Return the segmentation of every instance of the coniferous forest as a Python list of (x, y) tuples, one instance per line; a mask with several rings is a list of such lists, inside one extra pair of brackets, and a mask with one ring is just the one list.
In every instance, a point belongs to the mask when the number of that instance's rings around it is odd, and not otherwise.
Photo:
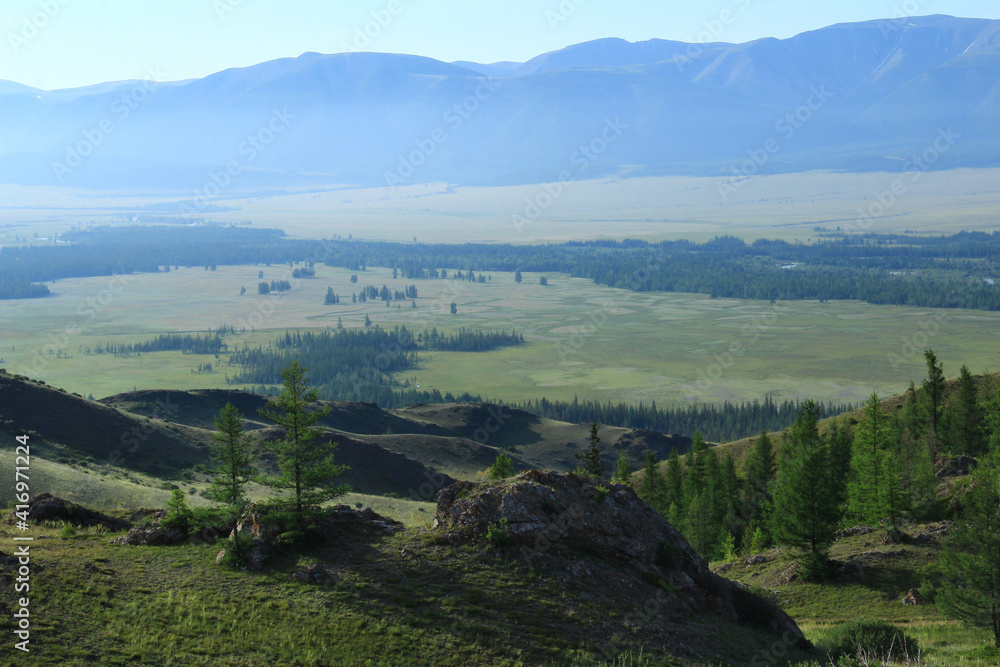
[(0, 298), (28, 298), (46, 295), (44, 283), (63, 278), (160, 271), (161, 267), (307, 263), (307, 267), (289, 270), (300, 278), (313, 276), (315, 262), (362, 272), (367, 266), (393, 267), (404, 279), (448, 278), (487, 282), (492, 271), (554, 271), (594, 280), (598, 284), (637, 291), (692, 292), (718, 297), (772, 300), (816, 299), (820, 300), (849, 299), (881, 304), (1000, 310), (1000, 233), (964, 232), (948, 236), (914, 236), (895, 234), (844, 234), (836, 231), (818, 233), (818, 242), (808, 244), (762, 239), (749, 243), (730, 235), (702, 243), (684, 240), (649, 243), (635, 240), (575, 242), (527, 246), (502, 244), (409, 244), (341, 239), (287, 240), (281, 231), (208, 226), (178, 228), (165, 226), (109, 228), (64, 233), (61, 244), (0, 247)]

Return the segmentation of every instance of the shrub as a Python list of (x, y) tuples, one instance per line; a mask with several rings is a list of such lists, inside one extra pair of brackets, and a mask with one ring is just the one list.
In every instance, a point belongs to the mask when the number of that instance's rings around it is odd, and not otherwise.
[(177, 528), (187, 533), (191, 528), (194, 518), (192, 511), (188, 508), (183, 490), (175, 489), (171, 493), (171, 498), (167, 505), (167, 512), (165, 517), (161, 520), (160, 525), (168, 528)]
[(610, 490), (604, 485), (599, 485), (595, 487), (596, 494), (595, 499), (597, 503), (601, 503), (607, 496)]
[(486, 539), (495, 546), (499, 546), (508, 543), (511, 539), (508, 524), (508, 519), (505, 517), (498, 522), (490, 522), (487, 529)]
[(60, 535), (63, 538), (71, 538), (75, 536), (77, 532), (73, 525), (66, 523), (68, 524), (63, 525)]
[(246, 535), (236, 535), (234, 539), (227, 538), (219, 541), (220, 548), (225, 549), (225, 554), (219, 563), (237, 570), (249, 566), (249, 559), (248, 557), (252, 543), (252, 539)]
[(511, 458), (505, 454), (500, 453), (497, 457), (494, 463), (486, 470), (487, 476), (490, 480), (502, 480), (514, 476), (515, 472)]
[(917, 656), (919, 649), (918, 642), (903, 631), (890, 623), (884, 621), (860, 618), (846, 622), (832, 628), (825, 633), (823, 643), (831, 656), (855, 656), (870, 660), (890, 661), (895, 660), (903, 660)]
[(920, 596), (923, 597), (927, 604), (935, 604), (935, 600), (937, 592), (937, 589), (933, 581), (929, 579), (925, 579), (918, 589)]

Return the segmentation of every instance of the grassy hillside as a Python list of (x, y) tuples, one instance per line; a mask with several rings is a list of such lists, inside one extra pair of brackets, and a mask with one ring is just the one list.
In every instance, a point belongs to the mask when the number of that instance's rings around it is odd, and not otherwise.
[[(902, 542), (886, 541), (885, 531), (869, 527), (860, 527), (838, 539), (830, 553), (838, 569), (832, 581), (821, 583), (804, 582), (797, 576), (797, 568), (784, 549), (777, 548), (729, 563), (715, 563), (712, 570), (729, 578), (769, 593), (799, 624), (809, 639), (821, 648), (830, 628), (853, 619), (868, 618), (891, 622), (917, 638), (923, 651), (918, 664), (936, 666), (1000, 664), (1000, 656), (980, 649), (993, 641), (989, 630), (968, 628), (944, 616), (933, 601), (933, 591), (940, 583), (939, 557), (952, 523), (947, 521), (928, 524), (911, 524), (904, 527)], [(901, 603), (910, 588), (916, 588), (928, 598), (929, 604), (905, 606)]]

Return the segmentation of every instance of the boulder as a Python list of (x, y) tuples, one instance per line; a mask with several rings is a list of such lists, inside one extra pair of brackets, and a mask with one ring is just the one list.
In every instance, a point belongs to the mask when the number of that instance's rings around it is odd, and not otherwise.
[(180, 543), (187, 539), (187, 534), (182, 530), (175, 528), (164, 528), (154, 524), (132, 527), (126, 535), (110, 540), (111, 543), (126, 545), (163, 546)]
[(81, 527), (90, 527), (102, 525), (112, 531), (122, 530), (131, 526), (127, 521), (106, 515), (54, 496), (48, 493), (41, 493), (30, 498), (28, 502), (29, 510), (29, 517), (31, 521), (62, 521)]
[[(319, 514), (313, 526), (313, 531), (320, 540), (331, 538), (347, 531), (369, 535), (390, 534), (402, 529), (402, 523), (375, 513), (369, 506), (360, 510), (344, 505), (338, 505)], [(237, 525), (236, 531), (243, 541), (250, 543), (247, 569), (254, 571), (263, 570), (279, 536), (292, 530), (291, 526), (271, 519), (252, 503)], [(220, 563), (224, 555), (220, 553), (216, 561)], [(230, 540), (235, 536), (230, 532)], [(311, 510), (318, 511), (314, 506)]]
[[(655, 587), (664, 595), (666, 610), (681, 616), (707, 611), (735, 621), (757, 624), (772, 629), (791, 630), (799, 638), (803, 637), (793, 620), (777, 607), (710, 571), (708, 564), (664, 518), (643, 501), (629, 486), (609, 484), (599, 490), (593, 482), (574, 474), (530, 470), (500, 482), (458, 482), (440, 491), (432, 530), (439, 531), (443, 541), (491, 543), (487, 534), (506, 527), (507, 539), (492, 544), (512, 556), (524, 558), (532, 567), (550, 566), (572, 574), (584, 567), (588, 572), (587, 579), (605, 582), (626, 579), (621, 588), (637, 585)], [(580, 562), (580, 552), (589, 557)]]
[(937, 462), (939, 468), (934, 475), (939, 478), (945, 477), (960, 476), (968, 475), (971, 470), (975, 468), (978, 463), (976, 459), (963, 455)]
[(292, 574), (292, 577), (304, 583), (321, 584), (333, 579), (331, 575), (322, 565), (315, 563), (307, 567)]

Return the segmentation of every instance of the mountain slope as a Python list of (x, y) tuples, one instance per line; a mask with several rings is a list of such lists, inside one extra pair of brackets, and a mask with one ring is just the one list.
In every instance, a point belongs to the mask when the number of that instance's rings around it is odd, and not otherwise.
[(204, 188), (207, 178), (231, 165), (236, 188), (339, 183), (390, 185), (443, 180), (461, 184), (547, 181), (620, 172), (726, 174), (770, 138), (780, 143), (779, 153), (759, 170), (898, 168), (897, 158), (924, 151), (939, 129), (951, 128), (960, 136), (959, 145), (934, 162), (933, 168), (1000, 164), (1000, 137), (992, 128), (1000, 94), (1000, 21), (933, 16), (829, 26), (784, 40), (762, 39), (744, 44), (687, 44), (662, 40), (631, 43), (618, 39), (595, 40), (538, 56), (525, 63), (446, 63), (415, 56), (376, 53), (304, 54), (182, 82), (116, 82), (72, 90), (44, 91), (0, 81), (0, 182), (117, 187)]

